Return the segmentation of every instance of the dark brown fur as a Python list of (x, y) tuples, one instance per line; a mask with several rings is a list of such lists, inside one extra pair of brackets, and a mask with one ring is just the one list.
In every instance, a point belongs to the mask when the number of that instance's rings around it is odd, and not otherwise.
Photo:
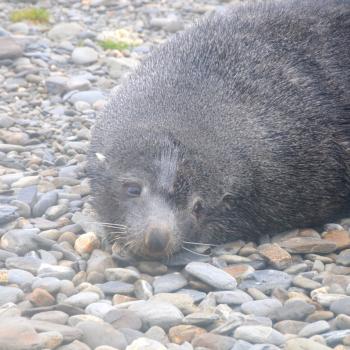
[(169, 254), (180, 249), (184, 241), (221, 242), (240, 238), (254, 239), (263, 234), (273, 234), (292, 228), (319, 225), (343, 215), (349, 208), (349, 154), (347, 149), (350, 138), (349, 92), (350, 34), (350, 1), (324, 0), (297, 0), (238, 6), (224, 14), (211, 15), (189, 30), (176, 36), (158, 49), (114, 92), (103, 114), (94, 129), (89, 157), (89, 169), (96, 208), (103, 221), (126, 226), (118, 231), (122, 243), (129, 245), (135, 254), (156, 256)]

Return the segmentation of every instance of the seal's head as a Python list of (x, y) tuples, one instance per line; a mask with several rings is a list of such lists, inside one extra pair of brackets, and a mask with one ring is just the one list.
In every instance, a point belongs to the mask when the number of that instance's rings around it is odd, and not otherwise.
[(224, 203), (228, 196), (217, 198), (217, 186), (209, 184), (211, 177), (201, 160), (201, 155), (193, 153), (172, 137), (170, 133), (166, 135), (137, 128), (130, 130), (125, 130), (123, 147), (120, 142), (118, 148), (104, 148), (104, 153), (96, 152), (90, 156), (95, 158), (91, 163), (90, 174), (94, 198), (94, 205), (102, 221), (108, 229), (111, 242), (115, 241), (123, 251), (138, 256), (157, 258), (167, 257), (179, 250), (188, 242), (212, 242), (214, 236), (217, 240), (225, 231), (225, 211), (228, 203)]

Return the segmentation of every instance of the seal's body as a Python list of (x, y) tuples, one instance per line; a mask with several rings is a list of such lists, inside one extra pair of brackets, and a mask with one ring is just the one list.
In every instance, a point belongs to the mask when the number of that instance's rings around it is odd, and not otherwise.
[(309, 227), (328, 222), (343, 214), (350, 206), (349, 168), (350, 160), (347, 144), (350, 140), (349, 72), (350, 60), (350, 6), (348, 0), (301, 0), (275, 2), (233, 7), (230, 11), (211, 15), (189, 30), (177, 35), (155, 51), (113, 92), (107, 107), (95, 125), (89, 156), (89, 168), (95, 205), (102, 221), (118, 225), (119, 240), (139, 255), (158, 256), (170, 254), (181, 247), (183, 241), (222, 242), (239, 238), (254, 239), (263, 234), (273, 234), (296, 227)]

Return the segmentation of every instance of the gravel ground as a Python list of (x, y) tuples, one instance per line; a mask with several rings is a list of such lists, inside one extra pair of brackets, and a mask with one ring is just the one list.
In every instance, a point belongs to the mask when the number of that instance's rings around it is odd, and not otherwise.
[[(124, 261), (105, 244), (89, 203), (89, 188), (85, 173), (86, 155), (91, 127), (97, 114), (103, 106), (109, 90), (157, 45), (175, 32), (182, 30), (207, 11), (223, 9), (228, 3), (214, 0), (203, 1), (169, 0), (57, 0), (35, 1), (34, 5), (49, 9), (49, 23), (11, 22), (10, 15), (14, 9), (33, 6), (33, 1), (4, 1), (0, 3), (0, 310), (0, 350), (54, 349), (61, 350), (134, 350), (138, 349), (205, 350), (269, 350), (280, 349), (297, 350), (350, 349), (350, 219), (328, 225), (322, 233), (311, 229), (292, 231), (272, 238), (264, 237), (259, 244), (238, 241), (211, 249), (199, 246), (197, 255), (186, 252), (166, 261)], [(104, 50), (99, 41), (110, 37), (127, 44), (128, 48), (121, 50)]]

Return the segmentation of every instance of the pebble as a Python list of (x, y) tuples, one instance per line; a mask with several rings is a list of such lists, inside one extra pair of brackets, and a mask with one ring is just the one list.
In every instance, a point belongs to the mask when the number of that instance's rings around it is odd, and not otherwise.
[(35, 288), (27, 297), (28, 300), (34, 305), (38, 307), (54, 305), (55, 303), (55, 298), (48, 292), (44, 289), (39, 288)]
[(74, 341), (66, 345), (61, 346), (56, 350), (91, 350), (91, 348), (85, 344), (77, 340)]
[(320, 239), (313, 237), (295, 237), (281, 242), (281, 247), (288, 251), (289, 253), (300, 254), (306, 253), (325, 254), (335, 251), (337, 247), (336, 243), (329, 241)]
[(173, 33), (183, 29), (183, 24), (181, 20), (175, 16), (168, 16), (170, 17), (160, 18), (162, 17), (156, 18), (152, 18), (150, 22), (150, 25), (155, 27), (159, 27), (169, 32)]
[(258, 250), (259, 254), (266, 258), (271, 265), (279, 270), (282, 270), (286, 268), (292, 264), (292, 258), (290, 254), (284, 249), (281, 248), (278, 244), (274, 243), (272, 244), (265, 244), (258, 247)]
[(197, 308), (195, 307), (193, 299), (189, 295), (177, 293), (160, 293), (151, 297), (150, 300), (155, 301), (166, 302), (171, 304), (175, 306), (181, 310), (184, 314), (188, 314), (193, 312), (197, 310)]
[(7, 259), (5, 263), (7, 268), (10, 269), (21, 269), (32, 273), (36, 275), (38, 271), (42, 264), (41, 260), (35, 257), (27, 256), (23, 257), (11, 257)]
[(347, 330), (338, 330), (332, 331), (322, 334), (328, 346), (334, 346), (339, 344), (342, 343), (343, 339), (349, 336), (350, 334), (350, 329), (345, 329)]
[(335, 324), (337, 329), (350, 329), (350, 316), (348, 316), (343, 314), (339, 314), (335, 319)]
[(193, 338), (197, 336), (208, 332), (205, 329), (191, 325), (178, 325), (180, 326), (175, 326), (169, 329), (169, 337), (170, 341), (177, 344), (181, 344), (185, 342), (185, 341), (190, 342), (194, 339)]
[(140, 299), (146, 300), (152, 297), (153, 293), (153, 288), (151, 284), (144, 280), (140, 279), (134, 283), (134, 289), (135, 287), (134, 293), (137, 298)]
[(144, 325), (148, 327), (158, 326), (164, 329), (168, 329), (173, 326), (180, 324), (184, 316), (178, 308), (171, 304), (166, 302), (150, 301), (143, 301), (143, 302), (130, 306), (129, 309), (137, 314), (141, 319)]
[(26, 287), (31, 285), (33, 280), (35, 278), (33, 274), (27, 271), (18, 269), (9, 269), (7, 272), (8, 283), (11, 284), (17, 284), (20, 288), (25, 289)]
[(98, 59), (98, 54), (93, 48), (87, 47), (78, 47), (73, 50), (72, 55), (72, 60), (75, 64), (82, 65), (88, 65), (93, 63), (97, 61)]
[(263, 292), (267, 292), (271, 291), (276, 288), (280, 287), (281, 288), (288, 289), (292, 282), (292, 277), (286, 273), (281, 271), (271, 270), (260, 270), (250, 274), (240, 283), (239, 288), (244, 290), (250, 288), (255, 288)]
[(285, 339), (284, 335), (277, 331), (269, 327), (261, 326), (241, 326), (236, 329), (234, 333), (235, 338), (241, 339), (254, 344), (262, 343), (266, 343), (276, 345), (280, 345), (284, 343)]
[(83, 334), (81, 340), (93, 349), (97, 347), (102, 345), (106, 345), (117, 348), (125, 349), (127, 345), (126, 339), (123, 334), (119, 331), (115, 329), (107, 323), (101, 323), (90, 321), (84, 321), (77, 324), (77, 328), (82, 331)]
[(0, 205), (0, 224), (5, 224), (14, 220), (18, 217), (17, 210), (19, 209), (15, 206), (5, 205)]
[(75, 328), (65, 325), (43, 321), (35, 320), (31, 320), (31, 324), (35, 329), (38, 333), (45, 332), (58, 331), (63, 337), (63, 342), (70, 342), (81, 338), (82, 334), (82, 332), (77, 328)]
[(63, 325), (67, 323), (69, 316), (69, 315), (61, 311), (46, 311), (44, 312), (40, 312), (33, 315), (31, 319), (41, 321), (49, 322), (54, 323), (61, 324)]
[(294, 320), (301, 321), (305, 319), (308, 315), (315, 311), (315, 306), (310, 304), (303, 300), (295, 299), (291, 299), (286, 301), (282, 307), (274, 309), (270, 316), (273, 319), (278, 321), (285, 320)]
[(336, 244), (337, 248), (338, 249), (342, 249), (349, 248), (350, 246), (350, 234), (348, 231), (341, 229), (336, 229), (338, 230), (333, 230), (327, 231), (325, 235), (323, 235), (323, 239), (330, 241)]
[(0, 318), (0, 348), (5, 350), (26, 350), (39, 349), (41, 342), (38, 334), (33, 327), (29, 321), (23, 318), (15, 317), (11, 318)]
[(173, 292), (178, 290), (186, 286), (188, 282), (187, 281), (183, 276), (182, 274), (178, 273), (171, 273), (173, 274), (168, 274), (160, 276), (155, 278), (153, 282), (154, 293), (159, 294), (157, 293), (162, 293)]
[(321, 287), (322, 285), (321, 283), (317, 282), (305, 277), (298, 275), (293, 278), (293, 285), (304, 289), (311, 290), (316, 289)]
[(120, 281), (129, 283), (133, 283), (137, 281), (140, 277), (140, 275), (138, 272), (131, 269), (125, 268), (109, 268), (105, 270), (104, 274), (107, 280), (110, 281)]
[(167, 266), (158, 262), (152, 261), (141, 261), (138, 265), (138, 269), (141, 273), (145, 273), (151, 275), (162, 275), (166, 273), (167, 273), (168, 269)]
[(44, 332), (39, 334), (40, 343), (43, 348), (52, 349), (54, 349), (58, 347), (63, 341), (63, 337), (59, 332), (53, 331), (49, 331), (51, 332)]
[(256, 316), (269, 316), (276, 309), (282, 308), (282, 304), (279, 300), (275, 299), (264, 299), (262, 300), (258, 300), (250, 301), (246, 302), (241, 305), (241, 310), (246, 314), (252, 314)]
[[(82, 91), (74, 93), (69, 99), (70, 103), (75, 103), (79, 101), (88, 102), (86, 103), (93, 104), (100, 100), (104, 100), (105, 98), (104, 94), (101, 91), (97, 90), (91, 90), (87, 91)], [(72, 142), (68, 145), (72, 146)], [(85, 147), (84, 146), (83, 151), (85, 150), (86, 151)]]
[(106, 313), (103, 318), (105, 322), (109, 323), (110, 324), (116, 329), (123, 328), (127, 328), (137, 330), (141, 330), (142, 326), (142, 322), (140, 318), (136, 315), (136, 313), (130, 310), (125, 309), (112, 309)]
[(236, 341), (232, 337), (220, 335), (210, 333), (206, 333), (197, 336), (193, 339), (192, 344), (194, 348), (201, 348), (215, 350), (231, 350), (234, 345)]
[(99, 295), (93, 292), (80, 292), (70, 297), (65, 299), (64, 302), (66, 304), (81, 308), (84, 308), (90, 304), (97, 302), (100, 298)]
[(314, 335), (321, 334), (330, 330), (330, 326), (329, 323), (323, 320), (308, 324), (301, 330), (300, 329), (299, 336), (301, 337), (308, 338)]
[(43, 278), (35, 278), (35, 279), (32, 284), (32, 289), (34, 289), (39, 288), (44, 289), (50, 293), (53, 294), (57, 293), (60, 290), (61, 286), (61, 282), (58, 278), (52, 277), (47, 277)]
[(74, 277), (75, 273), (74, 269), (70, 267), (66, 266), (56, 266), (43, 263), (40, 267), (38, 271), (38, 277), (43, 277), (41, 278), (48, 277), (54, 277), (58, 279), (65, 279), (70, 280)]
[(77, 36), (82, 32), (83, 28), (77, 23), (72, 22), (72, 23), (61, 22), (52, 27), (48, 33), (48, 37), (53, 40), (59, 41), (64, 40), (68, 40), (72, 39)]
[(0, 306), (1, 306), (8, 303), (15, 303), (15, 304), (23, 300), (24, 296), (24, 294), (22, 290), (16, 287), (4, 286), (0, 286)]
[(56, 94), (61, 95), (67, 91), (67, 85), (68, 78), (64, 76), (56, 75), (52, 76), (51, 76), (46, 79), (45, 84), (47, 91), (50, 94)]
[(285, 350), (331, 350), (331, 348), (310, 339), (300, 338), (296, 338), (288, 340), (287, 340), (285, 348)]
[(330, 305), (330, 311), (334, 312), (336, 314), (344, 314), (350, 316), (350, 295), (349, 297), (345, 297), (339, 300), (337, 300), (333, 301)]
[(82, 255), (82, 254), (91, 253), (94, 249), (98, 249), (100, 246), (100, 242), (97, 236), (92, 232), (88, 232), (86, 233), (81, 235), (75, 240), (74, 244), (74, 248), (78, 253)]
[(231, 276), (226, 272), (207, 263), (201, 262), (193, 262), (186, 265), (185, 270), (190, 274), (202, 281), (217, 289), (228, 290), (232, 290), (236, 289), (237, 283), (234, 277)]
[(43, 215), (49, 207), (56, 205), (58, 198), (57, 192), (56, 191), (52, 191), (46, 193), (42, 195), (34, 206), (32, 210), (32, 213), (34, 217), (38, 217)]
[(346, 249), (339, 253), (339, 254), (336, 259), (337, 264), (339, 264), (345, 266), (350, 266), (350, 249)]
[(123, 282), (117, 281), (111, 281), (101, 284), (97, 284), (96, 286), (100, 288), (104, 293), (109, 294), (132, 294), (134, 291), (134, 286), (131, 284)]
[(302, 321), (288, 320), (283, 320), (274, 324), (274, 328), (283, 334), (299, 334), (299, 333), (304, 327), (308, 325), (307, 323)]
[(167, 349), (164, 345), (157, 341), (143, 337), (140, 337), (132, 342), (129, 346), (127, 346), (126, 350), (165, 350)]
[(9, 59), (14, 59), (23, 55), (23, 49), (13, 38), (4, 36), (0, 38), (0, 60)]
[(239, 290), (236, 290), (232, 291), (224, 291), (212, 292), (215, 297), (217, 304), (224, 304), (235, 305), (248, 304), (246, 303), (252, 301), (252, 297), (248, 294), (243, 291)]
[(206, 326), (209, 324), (211, 324), (219, 319), (219, 315), (209, 312), (196, 312), (188, 315), (183, 319), (183, 323), (193, 325), (202, 326)]

